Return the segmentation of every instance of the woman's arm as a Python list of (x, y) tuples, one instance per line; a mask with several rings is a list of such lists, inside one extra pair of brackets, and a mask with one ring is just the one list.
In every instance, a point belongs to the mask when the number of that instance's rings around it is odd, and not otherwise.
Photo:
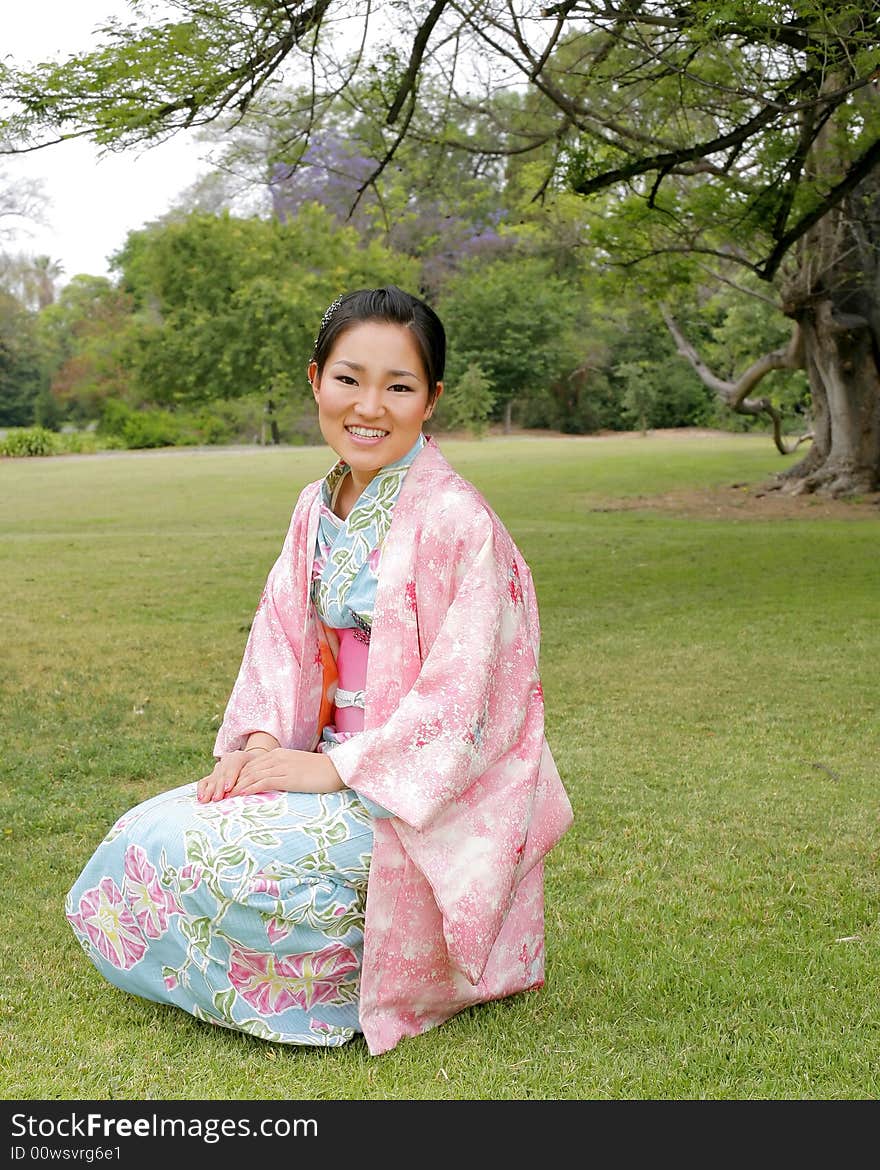
[[(505, 529), (486, 516), (470, 524), (468, 542), (457, 552), (455, 589), (413, 684), (386, 720), (327, 750), (345, 784), (383, 807), (415, 830), (425, 830), (495, 763), (519, 746), (524, 756), (539, 758), (543, 708), (535, 654), (519, 576), (517, 551)], [(415, 604), (426, 613), (437, 606), (438, 586), (432, 563), (425, 562), (415, 568)], [(517, 760), (511, 760), (511, 784), (520, 771)], [(380, 651), (374, 619), (372, 653)], [(520, 743), (523, 733), (537, 742)]]
[(272, 750), (280, 746), (279, 742), (275, 737), (268, 733), (264, 732), (255, 732), (250, 734), (245, 745), (243, 750), (248, 751), (255, 749), (266, 751)]
[(214, 745), (213, 755), (219, 759), (244, 748), (258, 731), (267, 737), (260, 744), (267, 747), (270, 739), (286, 746), (301, 745), (303, 737), (296, 721), (296, 701), (302, 669), (302, 638), (308, 600), (308, 567), (311, 562), (307, 545), (310, 512), (315, 494), (315, 485), (306, 485), (297, 503), (280, 553), (270, 571), (252, 622), (241, 662)]

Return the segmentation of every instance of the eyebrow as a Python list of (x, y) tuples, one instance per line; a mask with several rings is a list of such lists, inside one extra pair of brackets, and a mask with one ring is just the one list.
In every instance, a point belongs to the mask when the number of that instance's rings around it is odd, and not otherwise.
[[(391, 376), (407, 376), (419, 380), (419, 375), (410, 371), (402, 369), (392, 369), (385, 372)], [(337, 359), (333, 364), (341, 364), (357, 371), (362, 371), (366, 368), (362, 365), (345, 359)]]

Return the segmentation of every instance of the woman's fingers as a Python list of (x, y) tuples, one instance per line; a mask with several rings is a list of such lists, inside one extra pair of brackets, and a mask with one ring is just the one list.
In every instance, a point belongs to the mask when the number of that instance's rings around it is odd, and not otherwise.
[(229, 767), (219, 763), (210, 775), (201, 779), (198, 783), (197, 790), (197, 796), (200, 801), (205, 802), (221, 799), (235, 783), (235, 771)]
[(208, 776), (201, 779), (198, 784), (197, 789), (197, 796), (199, 800), (205, 802), (213, 799), (217, 780), (216, 774), (213, 773)]
[(273, 763), (268, 759), (261, 758), (251, 760), (239, 773), (232, 788), (227, 794), (231, 796), (243, 795), (266, 791), (281, 790), (284, 786), (279, 782), (283, 777), (283, 769), (279, 768), (277, 761)]
[[(218, 761), (211, 773), (197, 781), (197, 799), (204, 803), (220, 800), (229, 795), (238, 795), (238, 782), (250, 766), (257, 765), (270, 753), (264, 752), (256, 752), (236, 751)], [(252, 771), (249, 776), (254, 776)]]

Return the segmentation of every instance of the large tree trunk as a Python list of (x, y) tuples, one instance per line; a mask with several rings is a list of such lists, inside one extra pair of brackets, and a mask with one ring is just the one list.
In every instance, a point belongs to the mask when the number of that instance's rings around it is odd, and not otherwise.
[[(785, 486), (796, 491), (815, 491), (838, 496), (880, 490), (880, 172), (873, 170), (842, 203), (825, 215), (804, 237), (797, 251), (797, 269), (782, 291), (784, 311), (800, 325), (804, 361), (811, 389), (813, 416), (813, 446), (805, 458), (781, 477)], [(813, 163), (817, 171), (835, 165), (834, 145), (826, 144)]]
[(812, 395), (813, 443), (806, 457), (779, 478), (794, 491), (817, 491), (837, 496), (880, 490), (880, 368), (878, 364), (878, 338), (868, 319), (836, 310), (835, 297), (827, 296), (798, 311), (797, 318), (801, 326), (805, 360)]

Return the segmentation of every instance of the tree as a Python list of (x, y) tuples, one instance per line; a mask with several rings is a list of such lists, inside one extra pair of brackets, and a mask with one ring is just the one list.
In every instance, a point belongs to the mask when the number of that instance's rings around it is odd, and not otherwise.
[(643, 360), (631, 362), (621, 363), (615, 371), (624, 384), (624, 392), (622, 400), (625, 415), (637, 424), (643, 436), (647, 434), (650, 419), (656, 408), (659, 395), (659, 390), (650, 364)]
[(54, 303), (56, 296), (56, 283), (64, 273), (63, 263), (45, 255), (38, 255), (33, 257), (32, 263), (33, 281), (38, 310), (42, 310)]
[(130, 397), (131, 375), (127, 367), (126, 355), (134, 325), (132, 298), (105, 277), (79, 274), (62, 288), (57, 301), (40, 312), (36, 321), (36, 332), (53, 399), (65, 416), (79, 422), (92, 421), (99, 418), (106, 400)]
[(333, 298), (346, 288), (393, 282), (410, 283), (414, 265), (375, 243), (363, 244), (353, 227), (340, 228), (322, 208), (308, 203), (290, 222), (198, 213), (131, 233), (123, 249), (112, 261), (124, 292), (131, 297), (135, 318), (126, 355), (137, 393), (144, 403), (172, 407), (259, 394), (265, 401), (309, 396), (306, 372), (318, 321)]
[[(0, 169), (0, 241), (14, 234), (23, 224), (43, 222), (47, 199), (40, 180), (29, 179), (13, 180)], [(5, 153), (0, 137), (0, 154)]]
[[(424, 295), (436, 300), (446, 279), (466, 260), (500, 255), (514, 243), (505, 229), (510, 212), (504, 198), (503, 167), (461, 148), (447, 148), (412, 136), (399, 146), (392, 164), (375, 177), (386, 148), (369, 116), (326, 116), (320, 128), (309, 130), (296, 112), (309, 106), (308, 92), (275, 86), (269, 95), (253, 102), (246, 125), (226, 119), (202, 131), (201, 139), (208, 145), (217, 170), (202, 180), (182, 201), (182, 205), (218, 212), (225, 208), (234, 214), (270, 211), (280, 221), (285, 223), (309, 203), (320, 203), (340, 225), (354, 226), (365, 240), (377, 240), (393, 250), (417, 259), (422, 266), (417, 287)], [(370, 108), (371, 94), (352, 87), (351, 95), (356, 107)], [(468, 126), (462, 120), (457, 128), (465, 136)]]
[[(282, 67), (306, 67), (314, 82), (304, 117), (307, 136), (329, 111), (368, 91), (380, 151), (363, 190), (387, 170), (401, 145), (414, 135), (486, 157), (536, 157), (546, 170), (538, 195), (562, 183), (589, 200), (606, 191), (614, 211), (592, 234), (614, 264), (652, 266), (669, 292), (685, 294), (698, 263), (730, 283), (738, 270), (768, 283), (794, 327), (791, 343), (756, 362), (729, 398), (735, 409), (767, 410), (770, 404), (748, 397), (763, 370), (804, 367), (810, 382), (814, 430), (810, 452), (789, 477), (800, 488), (837, 494), (880, 487), (880, 321), (876, 294), (880, 240), (880, 93), (878, 89), (880, 0), (747, 0), (634, 3), (611, 0), (478, 1), (465, 9), (446, 0), (410, 7), (388, 1), (373, 8), (342, 0), (178, 1), (181, 19), (107, 26), (104, 44), (67, 62), (0, 76), (0, 94), (12, 111), (2, 130), (27, 149), (74, 132), (120, 148), (224, 117), (245, 118), (257, 95), (276, 81)], [(526, 93), (500, 135), (490, 133), (499, 88)], [(471, 116), (472, 140), (461, 142), (451, 108)], [(370, 46), (369, 12), (381, 16), (383, 47)], [(439, 102), (427, 81), (445, 81)], [(366, 25), (365, 48), (351, 37)]]
[(478, 364), (472, 361), (458, 378), (446, 382), (440, 405), (440, 417), (443, 424), (450, 429), (461, 429), (469, 431), (476, 438), (482, 437), (487, 430), (489, 417), (494, 401), (494, 394), (490, 380)]
[(62, 263), (44, 255), (34, 256), (20, 253), (12, 255), (8, 254), (0, 258), (0, 283), (28, 308), (39, 311), (54, 303), (56, 296), (56, 283), (64, 271)]
[(34, 422), (36, 402), (46, 384), (41, 366), (39, 348), (35, 337), (34, 316), (12, 296), (0, 288), (0, 426), (29, 426)]
[(384, 148), (371, 132), (371, 124), (363, 119), (345, 133), (342, 128), (328, 128), (312, 135), (306, 149), (293, 161), (277, 161), (272, 164), (269, 181), (274, 213), (283, 221), (307, 203), (315, 202), (329, 210), (340, 224), (353, 224), (365, 238), (380, 240), (395, 251), (420, 260), (419, 288), (423, 295), (438, 298), (446, 280), (464, 263), (479, 256), (489, 258), (503, 253), (514, 241), (498, 232), (506, 216), (498, 185), (487, 184), (473, 155), (460, 151), (444, 151), (438, 159), (436, 147), (411, 140), (395, 153), (395, 164), (374, 180)]
[(510, 429), (514, 404), (542, 386), (567, 373), (578, 363), (568, 344), (577, 303), (571, 289), (551, 271), (546, 260), (519, 253), (487, 263), (472, 263), (464, 266), (446, 285), (438, 306), (449, 334), (449, 379), (452, 384), (463, 378), (469, 366), (477, 366), (489, 381), (494, 398), (493, 417), (503, 419), (505, 431)]

